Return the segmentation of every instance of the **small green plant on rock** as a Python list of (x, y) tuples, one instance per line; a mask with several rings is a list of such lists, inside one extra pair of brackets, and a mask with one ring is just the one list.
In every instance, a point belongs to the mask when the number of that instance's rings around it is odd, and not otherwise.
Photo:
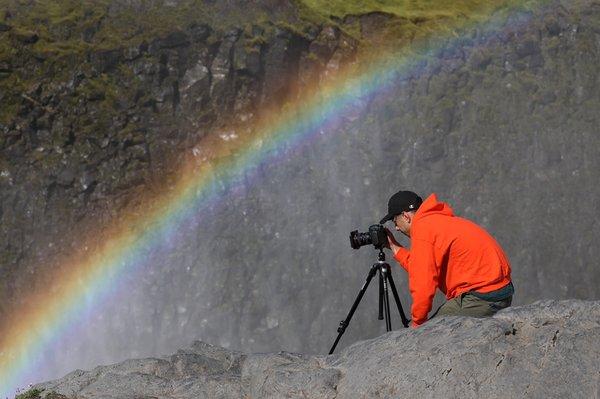
[(34, 388), (35, 389), (30, 389), (27, 391), (16, 396), (15, 399), (40, 399), (42, 391)]

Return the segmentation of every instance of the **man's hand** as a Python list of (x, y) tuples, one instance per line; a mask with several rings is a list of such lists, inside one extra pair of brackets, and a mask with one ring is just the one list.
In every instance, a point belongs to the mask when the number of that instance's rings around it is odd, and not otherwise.
[(388, 242), (387, 248), (391, 249), (392, 253), (395, 255), (399, 248), (403, 247), (398, 243), (393, 234), (387, 227), (384, 227), (387, 236)]

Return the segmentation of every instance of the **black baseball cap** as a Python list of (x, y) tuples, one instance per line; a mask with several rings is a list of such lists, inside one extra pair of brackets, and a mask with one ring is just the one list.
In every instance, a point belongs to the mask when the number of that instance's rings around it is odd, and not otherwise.
[(390, 198), (388, 202), (388, 213), (380, 222), (381, 225), (392, 219), (397, 215), (405, 211), (412, 211), (417, 210), (422, 203), (423, 202), (422, 198), (415, 193), (410, 191), (399, 191)]

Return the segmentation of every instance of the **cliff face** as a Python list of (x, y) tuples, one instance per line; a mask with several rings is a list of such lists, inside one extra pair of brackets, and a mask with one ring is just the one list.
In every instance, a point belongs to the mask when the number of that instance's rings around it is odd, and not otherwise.
[[(262, 163), (237, 195), (227, 195), (166, 254), (153, 254), (142, 272), (130, 278), (121, 299), (88, 316), (76, 341), (59, 343), (46, 358), (49, 369), (62, 370), (154, 354), (168, 353), (195, 339), (244, 351), (288, 350), (321, 354), (329, 348), (339, 321), (345, 316), (377, 254), (368, 247), (354, 253), (346, 242), (350, 230), (365, 230), (384, 215), (387, 198), (400, 187), (426, 194), (434, 191), (458, 213), (483, 225), (498, 239), (512, 260), (517, 305), (541, 298), (598, 298), (598, 226), (599, 115), (600, 4), (596, 1), (554, 1), (519, 12), (492, 29), (467, 28), (437, 43), (429, 58), (408, 71), (399, 71), (390, 84), (364, 101), (351, 115), (342, 114), (337, 126), (290, 150), (283, 160)], [(61, 267), (56, 258), (77, 248), (79, 235), (92, 234), (126, 207), (135, 206), (147, 192), (161, 192), (174, 180), (179, 158), (191, 153), (199, 139), (213, 132), (224, 140), (244, 134), (265, 108), (275, 109), (344, 63), (355, 61), (357, 48), (381, 26), (419, 24), (422, 20), (400, 21), (381, 13), (350, 17), (336, 24), (301, 23), (296, 7), (285, 2), (269, 2), (254, 13), (245, 8), (211, 8), (160, 15), (150, 2), (107, 2), (108, 18), (93, 10), (69, 18), (62, 18), (38, 32), (22, 28), (25, 11), (9, 6), (0, 24), (0, 75), (2, 110), (0, 122), (0, 316), (25, 300), (28, 290), (44, 288), (47, 281), (31, 278), (46, 269)], [(380, 334), (385, 328), (375, 320), (376, 296), (367, 294), (341, 345)], [(404, 275), (394, 271), (406, 311), (410, 303)], [(119, 34), (115, 44), (106, 33), (111, 23), (136, 28)], [(152, 23), (134, 24), (135, 16), (153, 15)], [(359, 36), (348, 33), (358, 25)]]
[(229, 351), (199, 342), (168, 357), (133, 360), (114, 365), (98, 367), (90, 371), (75, 371), (59, 380), (35, 386), (44, 396), (54, 391), (54, 398), (122, 398), (145, 397), (190, 398), (362, 398), (435, 397), (458, 398), (553, 397), (597, 397), (600, 362), (600, 303), (579, 301), (547, 301), (503, 311), (490, 319), (448, 318), (432, 321), (417, 330), (405, 329), (388, 333), (373, 340), (358, 342), (336, 355), (326, 356), (309, 356), (285, 352), (274, 354), (248, 354)]
[(108, 223), (125, 207), (134, 203), (147, 191), (160, 190), (175, 179), (182, 158), (209, 132), (240, 135), (249, 134), (253, 121), (260, 117), (261, 111), (295, 98), (306, 82), (318, 81), (327, 68), (332, 69), (353, 59), (357, 41), (337, 27), (298, 23), (296, 6), (286, 2), (261, 2), (250, 8), (243, 2), (224, 5), (184, 1), (172, 2), (66, 2), (49, 5), (8, 1), (4, 4), (0, 34), (0, 102), (0, 186), (0, 243), (2, 313), (10, 302), (27, 290), (34, 274), (62, 253), (68, 252), (80, 242), (78, 235)]

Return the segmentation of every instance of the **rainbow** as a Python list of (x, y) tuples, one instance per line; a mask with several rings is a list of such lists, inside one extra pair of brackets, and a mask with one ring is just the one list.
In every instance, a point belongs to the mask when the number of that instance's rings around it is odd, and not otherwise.
[[(334, 132), (344, 118), (361, 110), (370, 99), (385, 92), (401, 77), (418, 74), (424, 60), (435, 58), (442, 47), (460, 46), (461, 37), (454, 34), (445, 34), (414, 51), (383, 55), (373, 58), (369, 68), (360, 71), (352, 70), (342, 71), (331, 81), (291, 107), (285, 116), (266, 119), (254, 129), (256, 133), (231, 140), (223, 140), (213, 137), (198, 144), (197, 148), (210, 148), (214, 156), (203, 156), (201, 150), (195, 151), (182, 168), (179, 182), (160, 198), (150, 202), (145, 211), (132, 213), (102, 233), (101, 238), (88, 250), (84, 248), (65, 262), (60, 274), (52, 277), (62, 282), (56, 292), (37, 293), (30, 302), (40, 304), (18, 312), (0, 333), (0, 398), (11, 397), (17, 388), (22, 388), (39, 378), (36, 370), (42, 367), (43, 356), (63, 337), (73, 333), (85, 315), (123, 290), (123, 280), (145, 264), (148, 256), (147, 248), (168, 252), (174, 235), (188, 224), (198, 220), (220, 196), (241, 190), (244, 179), (251, 175), (265, 162), (280, 162), (290, 157), (294, 149), (305, 145), (318, 135)], [(504, 19), (487, 17), (458, 28), (472, 28), (474, 24), (491, 37), (506, 25)], [(509, 26), (527, 23), (527, 13), (521, 16), (517, 15)]]

